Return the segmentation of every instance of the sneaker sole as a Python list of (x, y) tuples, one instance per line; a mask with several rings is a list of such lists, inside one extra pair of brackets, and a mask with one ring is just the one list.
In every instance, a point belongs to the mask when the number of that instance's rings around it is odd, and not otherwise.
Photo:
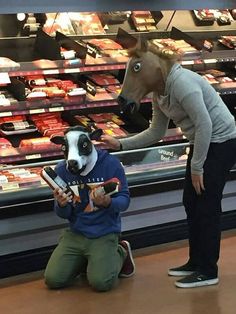
[(135, 273), (135, 265), (134, 260), (132, 254), (131, 247), (128, 241), (123, 240), (123, 242), (125, 242), (127, 246), (129, 255), (133, 266), (133, 271), (132, 273), (128, 275), (122, 274), (119, 275), (120, 278), (128, 278), (134, 275)]
[(176, 283), (175, 281), (175, 286), (181, 288), (192, 288), (206, 286), (214, 285), (218, 284), (219, 280), (218, 278), (214, 278), (216, 279), (211, 279), (197, 282), (191, 283), (182, 283), (177, 281)]
[(178, 277), (191, 275), (194, 271), (195, 270), (191, 271), (180, 271), (168, 270), (168, 274), (169, 276), (173, 276)]

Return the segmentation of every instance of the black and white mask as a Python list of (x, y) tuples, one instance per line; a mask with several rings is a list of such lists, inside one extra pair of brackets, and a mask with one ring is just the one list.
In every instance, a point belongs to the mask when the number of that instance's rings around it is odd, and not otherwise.
[(96, 130), (90, 133), (86, 129), (82, 127), (76, 126), (78, 127), (73, 127), (66, 131), (65, 136), (58, 136), (52, 137), (51, 141), (56, 144), (62, 144), (62, 150), (64, 154), (67, 164), (67, 169), (73, 174), (79, 174), (83, 176), (87, 175), (93, 168), (97, 160), (97, 152), (91, 140), (98, 140), (102, 134), (102, 130)]

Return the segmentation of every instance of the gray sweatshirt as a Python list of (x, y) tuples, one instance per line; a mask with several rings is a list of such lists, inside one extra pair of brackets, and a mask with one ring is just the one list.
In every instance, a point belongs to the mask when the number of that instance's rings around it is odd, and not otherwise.
[(173, 120), (176, 126), (180, 127), (183, 133), (186, 137), (194, 146), (193, 157), (191, 163), (191, 173), (199, 175), (203, 173), (203, 166), (206, 158), (210, 143), (220, 143), (236, 137), (236, 128), (234, 118), (218, 94), (214, 89), (206, 80), (196, 73), (187, 69), (182, 68), (181, 64), (174, 64), (167, 78), (165, 90), (165, 95), (158, 98), (154, 96), (152, 106), (153, 110), (152, 121), (149, 128), (142, 132), (132, 137), (120, 140), (124, 150), (133, 149), (148, 146), (156, 143), (163, 138), (168, 127), (169, 119)]

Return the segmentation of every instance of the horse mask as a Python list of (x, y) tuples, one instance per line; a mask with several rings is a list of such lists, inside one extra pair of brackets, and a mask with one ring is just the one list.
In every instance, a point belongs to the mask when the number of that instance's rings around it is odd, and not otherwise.
[(65, 133), (64, 137), (62, 136), (55, 136), (51, 138), (52, 142), (59, 145), (62, 145), (62, 150), (64, 154), (67, 164), (67, 168), (72, 174), (85, 176), (92, 170), (96, 162), (98, 157), (97, 152), (91, 140), (97, 140), (101, 137), (102, 133), (103, 133), (101, 129), (96, 130), (92, 132), (90, 132), (83, 127), (77, 126), (68, 129)]
[(164, 94), (165, 85), (165, 81), (168, 73), (175, 62), (180, 57), (168, 49), (159, 50), (156, 46), (146, 41), (139, 39), (136, 46), (128, 51), (130, 58), (127, 64), (126, 71), (121, 92), (117, 100), (122, 114), (126, 116), (131, 116), (139, 110), (141, 99), (152, 92), (153, 92), (160, 96)]

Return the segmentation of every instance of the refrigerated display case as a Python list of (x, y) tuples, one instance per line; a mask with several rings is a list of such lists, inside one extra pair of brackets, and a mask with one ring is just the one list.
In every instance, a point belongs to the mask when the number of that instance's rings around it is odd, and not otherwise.
[[(236, 36), (236, 23), (233, 19), (230, 25), (218, 25), (216, 21), (211, 25), (196, 26), (191, 11), (161, 11), (156, 30), (136, 32), (137, 28), (129, 20), (105, 27), (103, 34), (97, 35), (69, 34), (65, 37), (59, 32), (59, 45), (55, 36), (47, 36), (40, 29), (22, 37), (19, 30), (15, 38), (9, 37), (0, 39), (1, 56), (10, 58), (16, 62), (1, 67), (0, 83), (7, 86), (7, 90), (11, 94), (10, 103), (0, 106), (1, 125), (10, 121), (12, 117), (23, 117), (23, 121), (37, 126), (37, 132), (24, 134), (7, 134), (2, 138), (10, 139), (10, 143), (1, 142), (0, 159), (1, 166), (0, 171), (0, 243), (1, 247), (0, 260), (0, 277), (43, 268), (57, 240), (62, 228), (68, 224), (54, 215), (53, 208), (53, 199), (51, 191), (40, 177), (39, 173), (44, 165), (53, 165), (64, 156), (59, 147), (53, 146), (48, 139), (41, 142), (42, 134), (38, 126), (37, 117), (41, 116), (40, 123), (50, 117), (47, 127), (63, 120), (62, 127), (79, 123), (94, 123), (90, 115), (109, 114), (120, 116), (116, 99), (120, 86), (111, 89), (106, 93), (106, 97), (94, 98), (94, 73), (108, 73), (114, 75), (121, 83), (128, 56), (124, 53), (114, 59), (109, 56), (101, 56), (101, 50), (94, 46), (94, 40), (86, 52), (86, 60), (82, 58), (84, 43), (95, 38), (99, 39), (104, 38), (111, 39), (127, 48), (140, 34), (143, 38), (154, 40), (169, 38), (173, 41), (183, 39), (198, 51), (197, 53), (183, 56), (182, 65), (206, 75), (206, 79), (214, 80), (213, 85), (223, 97), (231, 112), (236, 116), (235, 102), (236, 86), (235, 63), (236, 59), (235, 51), (224, 46), (218, 40), (225, 36)], [(135, 248), (186, 238), (187, 230), (184, 211), (181, 202), (184, 173), (188, 144), (179, 130), (172, 123), (164, 140), (156, 146), (132, 151), (114, 152), (124, 165), (131, 193), (132, 199), (129, 210), (122, 215), (123, 233), (132, 243)], [(87, 91), (74, 98), (63, 93), (63, 97), (44, 97), (35, 101), (29, 98), (33, 82), (36, 78), (40, 87), (43, 82), (63, 85), (67, 80)], [(223, 228), (231, 228), (236, 226), (235, 203), (236, 172), (234, 168), (231, 172), (231, 180), (227, 184), (224, 194)], [(140, 121), (126, 121), (119, 127), (129, 136), (147, 127), (151, 114), (150, 98), (145, 98), (141, 106)], [(80, 51), (75, 62), (60, 58), (61, 39)], [(175, 3), (168, 1), (161, 5), (147, 2), (143, 7), (158, 11), (175, 7)], [(122, 9), (141, 9), (140, 4), (135, 5), (127, 2)], [(78, 11), (88, 11), (89, 6), (76, 3)], [(102, 11), (103, 5), (112, 6), (102, 0), (97, 11)], [(204, 48), (205, 38), (209, 41), (211, 48)], [(49, 12), (53, 12), (53, 6), (43, 8)], [(214, 74), (224, 72), (219, 80)], [(34, 12), (40, 12), (38, 3)], [(221, 8), (221, 4), (216, 2), (216, 7)], [(191, 8), (185, 2), (185, 9)], [(72, 1), (68, 5), (68, 12), (71, 7)]]

